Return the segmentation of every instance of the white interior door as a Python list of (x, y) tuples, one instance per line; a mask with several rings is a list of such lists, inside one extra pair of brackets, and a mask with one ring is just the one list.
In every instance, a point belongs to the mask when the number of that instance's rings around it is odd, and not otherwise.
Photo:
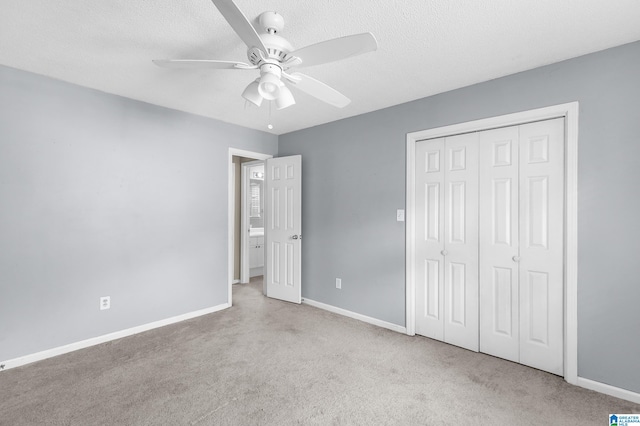
[(563, 344), (564, 270), (563, 266), (564, 204), (564, 118), (520, 125), (520, 261), (519, 266), (520, 300), (520, 363), (561, 375), (563, 374)]
[(444, 138), (423, 141), (416, 143), (415, 191), (416, 227), (415, 249), (416, 315), (415, 325), (416, 333), (428, 337), (439, 340), (444, 340), (444, 317), (443, 313), (444, 301), (444, 258), (442, 254), (444, 247), (444, 164)]
[(477, 135), (474, 133), (418, 142), (416, 146), (416, 266), (416, 333), (473, 350), (478, 351), (478, 256), (477, 173)]
[(444, 214), (445, 229), (444, 242), (444, 341), (471, 350), (478, 351), (479, 330), (478, 315), (478, 146), (476, 133), (469, 133), (445, 138), (445, 181)]
[(480, 351), (561, 375), (563, 374), (564, 328), (563, 320), (564, 298), (564, 118), (480, 132)]
[(518, 222), (518, 185), (519, 133), (518, 126), (479, 132), (480, 201), (479, 205), (480, 223), (480, 266), (479, 270), (480, 290), (480, 351), (519, 363), (519, 280), (518, 267), (519, 245)]
[(265, 249), (266, 253), (265, 276), (267, 296), (295, 303), (301, 303), (301, 155), (268, 159), (265, 163), (265, 207), (266, 212), (265, 235)]

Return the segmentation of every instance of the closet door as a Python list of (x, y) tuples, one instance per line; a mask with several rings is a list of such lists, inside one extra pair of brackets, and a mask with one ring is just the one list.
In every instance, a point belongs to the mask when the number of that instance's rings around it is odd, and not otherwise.
[(519, 270), (520, 292), (520, 363), (561, 375), (563, 374), (563, 347), (564, 271), (563, 265), (564, 177), (564, 118), (520, 125), (520, 266)]
[(444, 245), (444, 341), (462, 347), (478, 352), (478, 184), (478, 153), (477, 132), (445, 138), (445, 177), (444, 220), (445, 224)]
[(563, 375), (563, 351), (564, 273), (563, 268), (564, 238), (564, 118), (480, 132), (480, 351), (560, 375)]
[(444, 299), (443, 295), (444, 287), (443, 275), (444, 271), (442, 251), (444, 250), (444, 223), (443, 219), (444, 211), (444, 138), (423, 141), (416, 143), (415, 191), (416, 213), (416, 232), (415, 245), (416, 318), (415, 325), (417, 334), (440, 340), (444, 340), (444, 320), (443, 313)]
[(478, 202), (477, 171), (478, 156), (477, 134), (469, 134), (418, 142), (416, 146), (416, 293), (416, 333), (478, 352), (478, 223), (477, 206)]
[(518, 126), (479, 132), (480, 201), (479, 206), (480, 230), (480, 266), (479, 270), (480, 290), (480, 351), (519, 363), (519, 276), (518, 272), (519, 240), (518, 228), (519, 136)]

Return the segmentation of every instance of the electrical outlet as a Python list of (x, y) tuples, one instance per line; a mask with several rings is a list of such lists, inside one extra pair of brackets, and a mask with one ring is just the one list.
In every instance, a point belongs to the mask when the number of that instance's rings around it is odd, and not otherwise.
[(397, 214), (396, 218), (398, 222), (404, 222), (405, 220), (405, 210), (403, 209), (397, 209)]
[(337, 289), (341, 289), (342, 288), (341, 285), (342, 287), (342, 282), (341, 278), (336, 278), (336, 287)]
[(110, 296), (106, 296), (104, 297), (100, 297), (100, 310), (103, 310), (110, 309)]

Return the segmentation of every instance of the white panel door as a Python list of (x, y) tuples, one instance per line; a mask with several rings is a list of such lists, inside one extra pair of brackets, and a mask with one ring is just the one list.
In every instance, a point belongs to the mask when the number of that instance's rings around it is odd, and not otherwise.
[(267, 296), (295, 303), (301, 303), (301, 155), (268, 159), (265, 163), (265, 197), (266, 214), (265, 233), (266, 267), (265, 275), (267, 291)]
[(518, 271), (519, 242), (518, 225), (518, 193), (519, 133), (518, 126), (479, 132), (479, 179), (480, 260), (479, 277), (480, 299), (480, 351), (519, 363), (519, 294)]
[(564, 119), (560, 118), (490, 131), (480, 132), (480, 351), (557, 374), (563, 375), (564, 240)]
[(418, 142), (416, 146), (416, 266), (416, 333), (476, 351), (478, 350), (478, 264), (477, 165), (477, 134), (467, 134)]
[(563, 340), (564, 272), (563, 268), (564, 176), (564, 118), (520, 125), (520, 269), (519, 273), (520, 289), (520, 363), (561, 375), (563, 374)]
[(478, 351), (478, 200), (478, 151), (477, 132), (445, 138), (444, 148), (445, 152), (444, 222), (445, 226), (444, 243), (444, 341), (471, 350)]
[(444, 160), (445, 156), (444, 147), (444, 138), (422, 141), (416, 143), (415, 192), (416, 236), (415, 245), (416, 318), (415, 326), (417, 334), (444, 341), (444, 317), (443, 313), (444, 301), (443, 293), (444, 289), (443, 275), (444, 271), (444, 259), (442, 253), (444, 249)]

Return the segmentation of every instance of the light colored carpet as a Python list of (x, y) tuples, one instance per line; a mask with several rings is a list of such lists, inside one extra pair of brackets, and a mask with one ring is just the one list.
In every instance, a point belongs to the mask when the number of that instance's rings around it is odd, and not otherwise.
[(304, 305), (300, 306), (265, 298), (261, 293), (262, 281), (254, 281), (250, 285), (234, 285), (234, 306), (230, 309), (0, 373), (0, 425), (287, 425), (291, 424), (428, 425), (606, 425), (609, 413), (639, 413), (639, 405), (568, 385), (562, 378), (513, 363), (420, 337), (410, 337)]

